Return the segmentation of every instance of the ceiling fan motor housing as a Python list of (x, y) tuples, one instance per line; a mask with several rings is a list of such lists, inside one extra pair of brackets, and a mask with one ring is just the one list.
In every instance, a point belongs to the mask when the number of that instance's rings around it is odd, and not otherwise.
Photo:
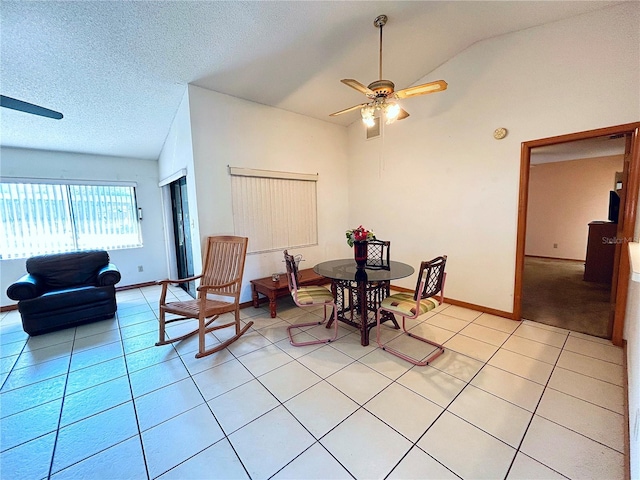
[(368, 85), (368, 88), (374, 92), (375, 96), (368, 95), (371, 97), (369, 98), (381, 97), (385, 97), (389, 96), (394, 93), (394, 89), (395, 87), (394, 83), (388, 80), (377, 80)]

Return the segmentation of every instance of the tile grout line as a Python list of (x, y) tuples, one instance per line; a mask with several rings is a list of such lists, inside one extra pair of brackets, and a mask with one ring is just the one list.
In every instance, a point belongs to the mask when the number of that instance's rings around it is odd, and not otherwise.
[[(129, 383), (132, 401), (136, 418), (139, 439), (147, 477), (147, 480), (151, 478), (149, 467), (146, 457), (146, 453), (142, 436), (143, 433), (140, 426), (133, 388), (131, 382), (128, 363), (126, 357), (127, 355), (123, 345), (123, 352), (125, 364), (125, 368), (127, 369), (127, 376)], [(192, 381), (198, 392), (203, 400), (203, 404), (208, 406), (207, 402), (193, 377), (184, 360), (172, 342), (170, 346), (176, 353), (177, 357), (180, 361), (188, 374), (188, 378)], [(163, 475), (189, 460), (208, 448), (211, 446), (194, 453), (190, 457), (175, 465), (166, 471), (161, 473), (159, 476)], [(143, 295), (144, 298), (151, 311), (154, 315), (156, 322), (159, 322), (153, 306), (150, 303), (148, 298)], [(165, 420), (159, 424), (149, 428), (149, 430), (178, 416), (194, 409), (196, 406)], [(180, 382), (176, 381), (158, 388), (146, 393), (142, 396), (152, 393), (168, 386)], [(219, 426), (224, 433), (215, 415), (211, 412)], [(150, 369), (153, 365), (145, 367)], [(176, 295), (172, 292), (171, 292), (174, 296)], [(139, 371), (145, 368), (138, 370)]]
[[(137, 410), (135, 406), (134, 398), (130, 380), (123, 340), (121, 334), (121, 326), (116, 312), (115, 318), (119, 337), (119, 342), (122, 347), (122, 357), (125, 364), (126, 372), (123, 376), (127, 376), (127, 381), (129, 385), (129, 389), (131, 394), (131, 401), (136, 419), (138, 434), (141, 443), (142, 444), (138, 418), (137, 414)], [(74, 337), (71, 350), (68, 369), (65, 380), (65, 386), (63, 394), (63, 400), (58, 427), (56, 431), (56, 437), (54, 445), (54, 451), (51, 462), (49, 473), (47, 478), (50, 478), (52, 474), (53, 462), (57, 445), (57, 440), (59, 435), (63, 408), (64, 408), (64, 401), (66, 398), (66, 390), (69, 376), (71, 372), (70, 367), (73, 354), (73, 347), (75, 346), (75, 342), (77, 338), (77, 327), (75, 327)], [(63, 471), (71, 467), (103, 452), (132, 438), (133, 436), (121, 441), (106, 448), (81, 459), (71, 464), (66, 466), (58, 472)], [(95, 413), (88, 417), (72, 423), (78, 423), (101, 413), (103, 413), (116, 407), (128, 403), (124, 401), (124, 403), (110, 407), (102, 412)], [(142, 457), (145, 463), (145, 469), (147, 473), (147, 478), (149, 478), (144, 449), (141, 445)], [(102, 382), (95, 386), (80, 390), (78, 393), (108, 382)], [(97, 364), (104, 363), (111, 360), (106, 360)], [(94, 335), (99, 335), (106, 332), (101, 332)], [(119, 343), (117, 341), (109, 343)], [(86, 338), (85, 336), (80, 338)], [(90, 367), (84, 367), (89, 369)]]
[[(531, 417), (523, 434), (519, 444), (516, 450), (516, 454), (513, 458), (511, 463), (505, 475), (505, 479), (507, 477), (512, 468), (518, 453), (520, 452), (523, 444), (526, 438), (527, 434), (536, 415), (536, 412), (543, 398), (549, 383), (552, 377), (565, 345), (569, 338), (569, 334), (567, 333), (565, 340), (558, 356), (556, 360), (553, 365), (553, 368), (546, 383), (533, 411)], [(550, 469), (553, 471), (562, 475), (561, 473), (556, 471), (555, 469), (528, 455), (526, 455), (530, 458)], [(523, 456), (527, 454), (522, 452)]]
[(77, 327), (74, 327), (74, 333), (70, 351), (62, 396), (60, 409), (57, 426), (55, 432), (55, 436), (51, 453), (51, 458), (47, 476), (47, 479), (51, 478), (53, 471), (55, 456), (58, 445), (58, 441), (60, 433), (61, 423), (64, 407), (69, 376), (77, 334)]
[[(546, 382), (543, 387), (544, 387), (541, 395), (538, 401), (534, 410), (531, 414), (531, 418), (516, 450), (516, 454), (515, 454), (507, 471), (507, 475), (511, 470), (515, 461), (515, 459), (518, 453), (522, 453), (522, 455), (526, 455), (528, 458), (532, 458), (533, 460), (538, 461), (527, 455), (519, 450), (524, 442), (524, 441), (532, 423), (542, 399), (547, 389), (556, 390), (548, 386), (550, 381), (551, 377), (556, 370), (557, 369), (562, 369), (563, 367), (558, 366), (562, 352), (566, 351), (571, 352), (570, 350), (566, 350), (566, 346), (568, 341), (571, 337), (571, 333), (570, 331), (565, 334), (566, 335), (564, 340), (563, 345), (560, 350), (560, 354), (554, 363), (550, 374)], [(463, 388), (458, 393), (448, 404), (443, 410), (436, 418), (431, 424), (427, 430), (420, 436), (416, 442), (412, 442), (412, 446), (409, 449), (395, 465), (394, 465), (389, 474), (391, 474), (414, 447), (416, 447), (418, 442), (443, 414), (444, 412), (448, 410), (453, 403), (462, 393), (462, 392), (466, 390), (468, 386), (484, 367), (489, 364), (489, 362), (503, 347), (505, 342), (514, 335), (515, 330), (509, 334), (507, 338), (485, 362), (484, 360), (482, 366), (465, 384)], [(147, 465), (147, 461), (144, 449), (142, 442), (142, 432), (140, 431), (140, 427), (139, 423), (138, 414), (135, 404), (135, 400), (133, 396), (133, 392), (131, 382), (128, 362), (126, 360), (127, 355), (124, 350), (124, 341), (121, 334), (122, 332), (122, 327), (120, 324), (118, 318), (118, 327), (120, 335), (120, 343), (123, 349), (123, 355), (125, 362), (127, 370), (126, 374), (129, 382), (129, 387), (131, 395), (132, 402), (134, 407), (134, 411), (136, 416), (136, 420), (138, 424), (138, 434), (140, 438), (140, 441), (142, 453), (142, 458), (145, 463), (145, 467), (147, 474), (148, 479), (149, 477), (149, 470)], [(69, 378), (70, 370), (70, 366), (72, 358), (73, 352), (73, 347), (77, 339), (78, 339), (76, 335), (77, 331), (74, 334), (74, 339), (72, 345), (72, 352), (69, 358), (69, 362), (67, 366), (67, 370), (61, 406), (61, 408), (58, 420), (58, 425), (56, 430), (56, 434), (54, 442), (54, 447), (51, 460), (49, 467), (49, 478), (52, 473), (55, 450), (57, 447), (58, 435), (59, 437), (63, 407), (64, 409), (64, 401), (68, 393), (66, 392)], [(376, 418), (382, 422), (394, 431), (396, 432), (404, 438), (408, 438), (401, 433), (393, 427), (385, 422), (367, 409), (364, 404), (358, 404), (358, 408), (348, 416), (335, 426), (321, 438), (323, 438), (331, 431), (341, 424), (348, 418), (352, 416), (353, 414), (359, 410), (364, 410), (371, 414), (372, 416)], [(318, 438), (309, 447), (292, 459), (280, 467), (278, 471), (272, 475), (275, 475), (281, 471), (292, 462), (301, 455), (314, 445), (315, 443), (319, 443), (321, 447), (331, 455), (350, 475), (352, 475), (346, 467), (333, 456), (320, 441), (322, 439)], [(193, 375), (187, 366), (183, 357), (173, 345), (174, 350), (177, 352), (177, 356), (180, 357), (182, 365), (186, 370), (190, 379), (193, 381), (204, 401), (204, 397), (198, 386), (195, 382)], [(339, 371), (356, 362), (370, 369), (374, 372), (378, 373), (386, 377), (386, 375), (365, 364), (360, 360), (369, 354), (368, 353), (356, 359), (352, 358), (354, 357), (349, 356), (351, 360), (349, 364), (342, 367)], [(304, 429), (314, 438), (313, 434), (303, 425), (301, 423), (295, 415), (289, 411), (285, 404), (276, 398), (278, 402), (278, 406), (282, 406), (285, 410), (295, 418), (297, 422), (301, 424)], [(27, 342), (25, 342), (20, 353), (17, 355), (16, 360), (13, 364), (12, 368), (3, 382), (3, 386), (9, 377), (9, 374), (14, 370), (18, 360), (26, 348)], [(385, 387), (379, 392), (375, 394), (372, 398), (374, 398), (378, 395), (384, 391), (389, 388), (390, 384), (397, 383), (398, 378), (400, 378), (415, 367), (412, 367), (397, 378), (395, 380), (391, 378), (391, 383)], [(204, 403), (207, 403), (209, 410), (216, 420), (224, 436), (224, 438), (228, 440), (228, 436), (220, 424), (211, 408), (205, 400)], [(302, 358), (316, 350), (313, 350), (300, 357), (296, 358), (290, 357), (297, 362), (302, 366), (308, 369), (315, 374), (315, 372), (305, 365), (300, 362), (300, 358)], [(238, 460), (243, 467), (248, 476), (248, 473), (247, 469), (244, 465), (233, 445), (229, 440), (229, 442)], [(178, 464), (171, 467), (167, 472), (186, 462), (201, 452), (197, 452), (192, 455), (183, 461)], [(249, 372), (253, 379), (257, 380), (266, 390), (266, 386), (250, 371)], [(588, 355), (585, 355), (579, 352), (572, 352), (589, 358), (594, 358), (598, 360), (607, 361), (597, 357), (592, 357)], [(242, 359), (243, 355), (238, 356), (230, 352), (234, 359), (237, 360), (242, 364), (241, 357)], [(281, 350), (282, 350), (278, 345), (276, 345), (277, 342), (272, 341), (266, 337), (269, 342), (269, 346), (275, 346)], [(489, 433), (467, 421), (460, 417), (457, 417), (486, 433), (489, 435), (494, 436)], [(97, 452), (88, 457), (84, 458), (74, 463), (74, 465), (83, 461), (87, 458), (91, 458), (92, 456), (96, 455), (101, 452)], [(578, 433), (580, 432), (574, 432), (580, 435), (595, 442), (600, 443), (596, 440), (591, 439), (585, 435)], [(318, 384), (317, 383), (312, 386), (305, 389), (292, 397), (293, 398), (298, 395), (312, 387)], [(467, 326), (475, 322), (482, 315), (479, 315), (472, 321), (467, 324)], [(577, 374), (584, 375), (590, 378), (598, 379), (589, 375), (586, 375), (579, 372), (573, 372)], [(538, 342), (537, 340), (533, 340), (526, 337), (519, 337), (524, 338), (535, 342), (540, 343), (547, 345), (543, 342)], [(451, 471), (450, 469), (441, 463), (437, 459), (433, 459), (441, 465)], [(330, 348), (331, 347), (339, 352), (345, 354), (337, 349), (336, 349), (334, 345), (330, 344)], [(149, 306), (149, 300), (143, 294), (143, 297)], [(434, 369), (438, 370), (442, 373), (449, 375), (448, 373), (433, 367)], [(320, 382), (326, 381), (326, 378), (320, 377)], [(460, 355), (471, 358), (474, 358), (467, 355), (460, 353)], [(270, 372), (276, 370), (284, 365), (276, 368), (269, 371)], [(256, 330), (256, 332), (263, 336), (264, 336), (260, 331)], [(583, 339), (579, 337), (573, 337), (578, 338), (582, 340), (589, 341), (588, 339)], [(454, 332), (454, 336), (461, 333), (459, 332)], [(273, 397), (273, 393), (268, 389), (267, 390)], [(265, 413), (256, 418), (259, 418), (269, 412), (265, 412)], [(68, 466), (64, 467), (63, 471), (71, 466), (71, 465)], [(493, 327), (488, 327), (484, 325), (481, 326), (491, 329)], [(282, 352), (290, 356), (287, 352), (283, 350)], [(432, 456), (425, 452), (430, 458), (434, 458)], [(563, 428), (566, 428), (571, 431), (575, 431), (568, 428), (563, 426)], [(340, 389), (336, 389), (341, 393), (344, 394)], [(480, 341), (484, 341), (476, 338), (475, 340)], [(244, 369), (248, 370), (246, 366), (245, 367), (243, 363)], [(239, 428), (242, 428), (248, 424), (246, 424)], [(503, 370), (498, 367), (494, 367), (501, 370)], [(495, 329), (493, 330), (500, 331), (499, 329)], [(337, 371), (332, 373), (333, 376)], [(494, 395), (490, 391), (489, 394)], [(558, 425), (560, 425), (555, 422), (552, 422)], [(154, 314), (156, 313), (151, 309)], [(594, 343), (600, 343), (598, 342), (591, 342)], [(368, 403), (371, 399), (367, 400)], [(540, 464), (544, 465), (541, 461)], [(425, 319), (426, 322), (429, 319)], [(488, 345), (496, 346), (492, 344)], [(268, 345), (264, 345), (266, 346), (261, 348), (264, 348)], [(607, 362), (613, 364), (613, 362)], [(568, 370), (572, 372), (574, 370)], [(578, 396), (573, 398), (579, 398)], [(291, 363), (290, 361), (286, 364)], [(423, 399), (422, 395), (419, 394)], [(473, 338), (472, 336), (468, 338)], [(509, 373), (514, 373), (506, 371)], [(521, 375), (513, 374), (519, 376)], [(520, 378), (525, 378), (524, 376)], [(426, 399), (428, 401), (432, 400)], [(251, 421), (258, 420), (255, 419)], [(114, 447), (111, 446), (107, 448)], [(202, 450), (203, 452), (206, 448)], [(461, 334), (462, 336), (466, 335)], [(256, 351), (261, 350), (257, 349)], [(285, 400), (289, 401), (290, 399)], [(498, 439), (499, 441), (503, 440)], [(215, 442), (214, 444), (219, 443)], [(607, 446), (602, 444), (600, 445)], [(272, 409), (268, 411), (272, 411)], [(287, 322), (286, 320), (283, 321)], [(531, 327), (535, 328), (534, 326)]]
[[(444, 413), (445, 411), (449, 411), (449, 408), (462, 393), (471, 383), (475, 377), (479, 374), (486, 365), (489, 365), (489, 362), (505, 344), (511, 336), (516, 336), (520, 338), (527, 338), (525, 337), (520, 337), (516, 335), (515, 334), (519, 326), (518, 326), (510, 333), (509, 333), (507, 337), (491, 356), (485, 361), (483, 362), (483, 366), (472, 376), (466, 384), (461, 390), (449, 403), (444, 409), (436, 418), (431, 424), (427, 430), (422, 434), (414, 444), (413, 446), (418, 448), (435, 460), (446, 468), (451, 471), (450, 469), (426, 452), (420, 448), (417, 444), (420, 440), (437, 421)], [(477, 426), (452, 412), (448, 412), (451, 414), (455, 416), (465, 422), (469, 424), (487, 434), (491, 436), (497, 440), (503, 443), (512, 448), (511, 445), (508, 444), (502, 440), (496, 437), (492, 434)], [(514, 462), (521, 445), (524, 440), (524, 438), (528, 429), (528, 426), (520, 442), (520, 445), (515, 449), (515, 453), (510, 464), (509, 468), (504, 476), (508, 475), (509, 472), (513, 463)], [(518, 408), (523, 408), (518, 405), (516, 405), (511, 402), (507, 400), (505, 400), (491, 392), (485, 392), (491, 395), (501, 399), (511, 404), (520, 407)], [(397, 467), (404, 457), (405, 458), (407, 454), (408, 456), (408, 451), (394, 467), (394, 469)], [(481, 315), (478, 315), (475, 319), (469, 322), (467, 326), (475, 322)], [(452, 350), (459, 354), (473, 359), (473, 357), (469, 357), (469, 355)], [(532, 413), (531, 419), (528, 424), (530, 424), (535, 414), (535, 410), (534, 408), (534, 412), (530, 412)], [(544, 389), (543, 392), (538, 401), (538, 405), (541, 400), (544, 393)], [(441, 370), (440, 370), (435, 367), (432, 368), (435, 368), (441, 372), (446, 374), (447, 373)], [(514, 374), (511, 372), (506, 371), (506, 372), (514, 375), (519, 376), (519, 375)], [(565, 344), (568, 337), (568, 332), (565, 339)], [(428, 318), (424, 320), (424, 322), (428, 321), (429, 320), (427, 319), (432, 317), (428, 317)], [(556, 359), (556, 364), (558, 360), (560, 355), (558, 355), (558, 359)], [(547, 382), (547, 384), (551, 376), (551, 374), (550, 373), (548, 381)], [(493, 330), (500, 331), (502, 330), (495, 329)], [(480, 390), (486, 391), (485, 390), (480, 388)], [(460, 332), (455, 333), (459, 335)], [(409, 370), (411, 370), (416, 367), (411, 367), (413, 368)], [(522, 325), (521, 321), (519, 325)], [(499, 370), (499, 367), (495, 367), (493, 368), (498, 368)], [(485, 327), (488, 328), (493, 328), (491, 327)], [(476, 339), (477, 340), (481, 341), (482, 340)], [(496, 345), (488, 344), (494, 346)], [(392, 468), (392, 470), (390, 473), (394, 470)], [(466, 337), (469, 338), (473, 338), (471, 337)], [(502, 333), (506, 333), (508, 332), (504, 332)], [(537, 343), (541, 343), (543, 342), (539, 342)], [(551, 373), (553, 373), (553, 369), (552, 371)], [(521, 377), (519, 378), (523, 378), (525, 377)], [(466, 328), (465, 326), (463, 329)], [(524, 378), (527, 380), (529, 379)], [(394, 427), (389, 426), (392, 428)], [(549, 344), (544, 344), (547, 345)], [(532, 382), (535, 383), (537, 382)], [(478, 388), (480, 387), (475, 387)], [(416, 393), (418, 392), (413, 392)], [(536, 408), (537, 410), (537, 405)]]
[[(488, 435), (505, 444), (511, 448), (514, 448), (502, 440), (496, 437), (492, 434), (477, 426), (452, 412), (449, 411), (450, 406), (454, 403), (457, 398), (464, 392), (471, 383), (476, 376), (480, 374), (480, 373), (492, 358), (493, 358), (506, 342), (514, 333), (517, 328), (512, 331), (508, 336), (490, 357), (485, 361), (481, 361), (484, 365), (467, 381), (466, 381), (464, 386), (453, 398), (425, 431), (416, 441), (413, 446), (419, 449), (442, 465), (450, 471), (452, 471), (456, 476), (460, 476), (452, 470), (427, 452), (421, 448), (416, 444), (420, 441), (442, 416), (446, 412), (447, 412), (481, 431)], [(482, 314), (480, 314), (467, 324), (474, 323)], [(473, 358), (468, 355), (452, 350), (461, 355), (466, 356), (473, 359)], [(441, 373), (447, 373), (441, 370), (440, 370), (435, 367), (432, 367), (440, 371)], [(517, 450), (516, 449), (512, 462), (517, 454)], [(491, 395), (498, 397), (490, 392), (485, 392)], [(394, 466), (394, 470), (398, 466), (400, 462)], [(407, 452), (403, 458), (409, 453)], [(505, 477), (508, 473), (508, 469)], [(475, 387), (478, 388), (480, 387)], [(393, 468), (392, 471), (393, 473)]]
[[(411, 448), (402, 456), (385, 477), (386, 478), (390, 475), (407, 456), (413, 448), (417, 448), (423, 452), (446, 469), (458, 477), (460, 477), (456, 473), (437, 459), (417, 445), (418, 443), (441, 417), (444, 413), (466, 388), (475, 377), (493, 356), (498, 351), (500, 347), (498, 349), (484, 364), (468, 382), (465, 382), (465, 386), (461, 389), (436, 417), (425, 431), (419, 436), (415, 442), (405, 436), (395, 428), (373, 413), (366, 409), (367, 408), (363, 405), (359, 407), (362, 408), (393, 430), (406, 439), (412, 444)], [(398, 377), (392, 381), (389, 385), (372, 397), (372, 399), (374, 398), (385, 390), (391, 385), (395, 383), (400, 386), (407, 389), (428, 401), (432, 402), (440, 408), (442, 408), (440, 405), (425, 397), (412, 389), (397, 382), (398, 379), (415, 369), (417, 370), (417, 366), (414, 365)], [(443, 374), (451, 376), (453, 378), (457, 378), (450, 374), (433, 366), (431, 363), (424, 366), (429, 366), (437, 370)], [(419, 325), (428, 321), (433, 315), (431, 315), (414, 326), (414, 328)], [(461, 418), (451, 412), (448, 412), (465, 422), (468, 423), (476, 428), (480, 428)], [(453, 350), (456, 353), (469, 358), (474, 358)], [(472, 321), (468, 322), (467, 326), (475, 321), (475, 320), (481, 316), (479, 315)], [(452, 332), (455, 334), (450, 338), (452, 338), (460, 332)], [(485, 432), (486, 433), (492, 436), (489, 432)], [(479, 429), (483, 432), (485, 430)], [(367, 402), (371, 400), (370, 398)], [(424, 356), (430, 355), (428, 354)]]
[[(122, 350), (124, 363), (130, 395), (136, 421), (136, 425), (138, 433), (138, 437), (146, 474), (148, 479), (150, 479), (150, 474), (142, 437), (142, 432), (140, 428), (140, 423), (132, 385), (130, 376), (129, 365), (127, 359), (127, 355), (124, 343), (124, 339), (122, 337), (122, 327), (120, 324), (120, 317), (116, 311), (116, 315)], [(149, 306), (151, 309), (151, 307), (145, 297), (145, 300)]]

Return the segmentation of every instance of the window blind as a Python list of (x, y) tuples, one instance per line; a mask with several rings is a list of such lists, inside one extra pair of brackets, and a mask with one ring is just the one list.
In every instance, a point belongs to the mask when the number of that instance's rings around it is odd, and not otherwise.
[[(287, 174), (286, 178), (274, 178), (266, 176), (237, 175), (231, 170), (231, 178), (234, 230), (235, 234), (249, 238), (249, 252), (254, 253), (318, 244), (317, 219), (317, 202), (316, 181), (290, 178), (292, 174)], [(310, 175), (309, 178), (317, 179), (317, 175)]]
[(132, 248), (142, 246), (134, 186), (26, 183), (2, 183), (0, 185), (0, 259), (25, 258), (34, 255), (56, 253), (76, 250)]

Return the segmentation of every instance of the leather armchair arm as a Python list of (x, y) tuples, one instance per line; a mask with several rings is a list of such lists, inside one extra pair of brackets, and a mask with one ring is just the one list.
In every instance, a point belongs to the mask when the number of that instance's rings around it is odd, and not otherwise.
[(22, 300), (26, 300), (36, 298), (40, 295), (43, 290), (42, 281), (39, 281), (38, 278), (29, 274), (25, 274), (19, 279), (7, 288), (7, 295), (10, 299), (19, 301)]
[(97, 285), (102, 287), (103, 286), (116, 285), (121, 279), (121, 275), (117, 267), (114, 264), (110, 263), (101, 269), (98, 274), (97, 281)]

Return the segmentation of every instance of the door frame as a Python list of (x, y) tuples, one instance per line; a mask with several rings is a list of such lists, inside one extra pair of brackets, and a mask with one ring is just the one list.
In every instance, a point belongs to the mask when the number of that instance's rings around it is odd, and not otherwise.
[(625, 198), (621, 206), (622, 230), (617, 233), (623, 238), (623, 243), (618, 243), (616, 256), (618, 263), (614, 267), (614, 280), (617, 284), (612, 335), (611, 339), (614, 345), (622, 346), (630, 270), (628, 249), (626, 245), (627, 241), (632, 241), (634, 234), (638, 201), (638, 191), (640, 187), (640, 122), (619, 125), (524, 142), (521, 145), (520, 179), (517, 229), (516, 263), (514, 293), (513, 316), (514, 320), (521, 320), (522, 310), (522, 287), (524, 266), (526, 231), (526, 226), (531, 152), (533, 148), (571, 142), (604, 136), (629, 134), (631, 138), (631, 148)]
[[(173, 224), (172, 235), (173, 233), (173, 243), (177, 273), (177, 278), (185, 278), (192, 277), (194, 273), (188, 203), (188, 198), (186, 194), (187, 187), (186, 176), (181, 176), (168, 184), (171, 209), (171, 216)], [(178, 285), (195, 298), (197, 293), (194, 281), (181, 283)], [(182, 234), (182, 249), (180, 245), (180, 237)]]

